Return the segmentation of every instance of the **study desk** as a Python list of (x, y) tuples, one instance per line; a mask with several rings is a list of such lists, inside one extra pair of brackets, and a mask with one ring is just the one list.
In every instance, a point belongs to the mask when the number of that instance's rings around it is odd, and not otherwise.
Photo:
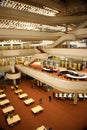
[(5, 91), (1, 89), (0, 88), (0, 93), (3, 93)]
[(10, 103), (11, 102), (7, 99), (6, 99), (2, 101), (0, 101), (0, 106), (2, 106)]
[(7, 107), (2, 109), (2, 110), (4, 114), (14, 111), (14, 107), (13, 106), (9, 106)]
[(22, 99), (29, 97), (28, 96), (28, 94), (27, 93), (23, 93), (18, 96), (21, 100)]
[(6, 94), (0, 94), (0, 99), (7, 97), (6, 96)]
[(47, 128), (43, 125), (39, 127), (35, 130), (47, 130)]
[(24, 100), (24, 102), (26, 105), (30, 105), (30, 104), (34, 103), (34, 100), (31, 98)]
[(41, 112), (39, 111), (43, 111), (43, 107), (39, 105), (38, 105), (35, 107), (31, 108), (31, 111), (35, 114)]
[(18, 89), (18, 85), (14, 86), (11, 86), (12, 91), (13, 90)]
[(8, 119), (7, 120), (8, 125), (12, 125), (20, 121), (22, 119), (18, 116), (20, 115), (15, 115), (11, 117), (6, 118)]
[(18, 94), (23, 92), (23, 90), (22, 89), (18, 89), (14, 91), (16, 92), (14, 93)]

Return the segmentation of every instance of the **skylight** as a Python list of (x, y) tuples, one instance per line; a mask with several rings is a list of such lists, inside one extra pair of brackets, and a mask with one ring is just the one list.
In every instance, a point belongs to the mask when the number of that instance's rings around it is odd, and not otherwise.
[(60, 12), (58, 11), (47, 7), (43, 7), (43, 9), (41, 8), (30, 5), (25, 4), (14, 1), (10, 0), (2, 0), (1, 2), (1, 6), (10, 8), (15, 9), (26, 11), (34, 13), (43, 15), (48, 16), (54, 16)]

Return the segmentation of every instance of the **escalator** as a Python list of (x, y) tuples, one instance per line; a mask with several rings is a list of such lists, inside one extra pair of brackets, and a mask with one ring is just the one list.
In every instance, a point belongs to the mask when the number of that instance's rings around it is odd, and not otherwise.
[(84, 25), (80, 26), (81, 29), (78, 29), (74, 31), (72, 31), (67, 34), (63, 34), (60, 38), (56, 40), (54, 44), (50, 46), (53, 48), (58, 46), (65, 41), (74, 41), (79, 38), (81, 39), (82, 37), (82, 39), (87, 37), (87, 28), (81, 28), (87, 25), (86, 24), (85, 22)]
[(45, 53), (45, 52), (41, 47), (37, 47), (37, 48), (41, 53)]
[(47, 53), (42, 53), (40, 54), (36, 54), (31, 57), (31, 59), (25, 61), (24, 64), (24, 65), (28, 65), (27, 66), (34, 62), (36, 59), (45, 59), (49, 56), (48, 55)]

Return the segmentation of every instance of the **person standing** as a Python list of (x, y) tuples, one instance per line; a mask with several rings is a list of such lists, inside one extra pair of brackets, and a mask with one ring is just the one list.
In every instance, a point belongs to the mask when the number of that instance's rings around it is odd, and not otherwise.
[(39, 104), (42, 104), (42, 98), (39, 99)]
[(55, 98), (55, 92), (51, 93), (53, 94), (53, 98)]
[(53, 100), (52, 99), (51, 95), (49, 95), (49, 101)]

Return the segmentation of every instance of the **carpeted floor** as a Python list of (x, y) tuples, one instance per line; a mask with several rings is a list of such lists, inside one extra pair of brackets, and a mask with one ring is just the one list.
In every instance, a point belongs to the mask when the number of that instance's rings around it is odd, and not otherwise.
[[(68, 100), (64, 100), (52, 99), (51, 103), (48, 98), (49, 94), (49, 92), (45, 92), (45, 91), (35, 86), (34, 88), (31, 87), (33, 82), (33, 80), (28, 80), (30, 79), (23, 78), (21, 81), (20, 85), (19, 83), (19, 88), (23, 89), (23, 92), (27, 93), (29, 97), (33, 98), (35, 101), (35, 103), (29, 106), (26, 106), (23, 101), (25, 100), (21, 100), (17, 97), (19, 96), (15, 94), (14, 90), (11, 89), (11, 85), (6, 85), (6, 89), (5, 92), (7, 96), (7, 97), (10, 101), (10, 105), (14, 106), (15, 110), (13, 113), (15, 116), (15, 114), (19, 114), (21, 121), (17, 124), (12, 127), (13, 128), (8, 127), (7, 123), (2, 112), (2, 107), (0, 107), (0, 125), (3, 129), (4, 130), (11, 130), (9, 129), (16, 130), (20, 130), (18, 129), (27, 130), (34, 130), (39, 126), (43, 125), (48, 128), (51, 127), (52, 129), (53, 130), (87, 130), (87, 100), (82, 101), (78, 101), (78, 104), (76, 105), (73, 104), (73, 101)], [(39, 104), (39, 98), (41, 98), (42, 96), (42, 102), (41, 106), (42, 106), (44, 110), (36, 115), (35, 115), (31, 112), (31, 108)], [(0, 129), (1, 130), (1, 127)]]

